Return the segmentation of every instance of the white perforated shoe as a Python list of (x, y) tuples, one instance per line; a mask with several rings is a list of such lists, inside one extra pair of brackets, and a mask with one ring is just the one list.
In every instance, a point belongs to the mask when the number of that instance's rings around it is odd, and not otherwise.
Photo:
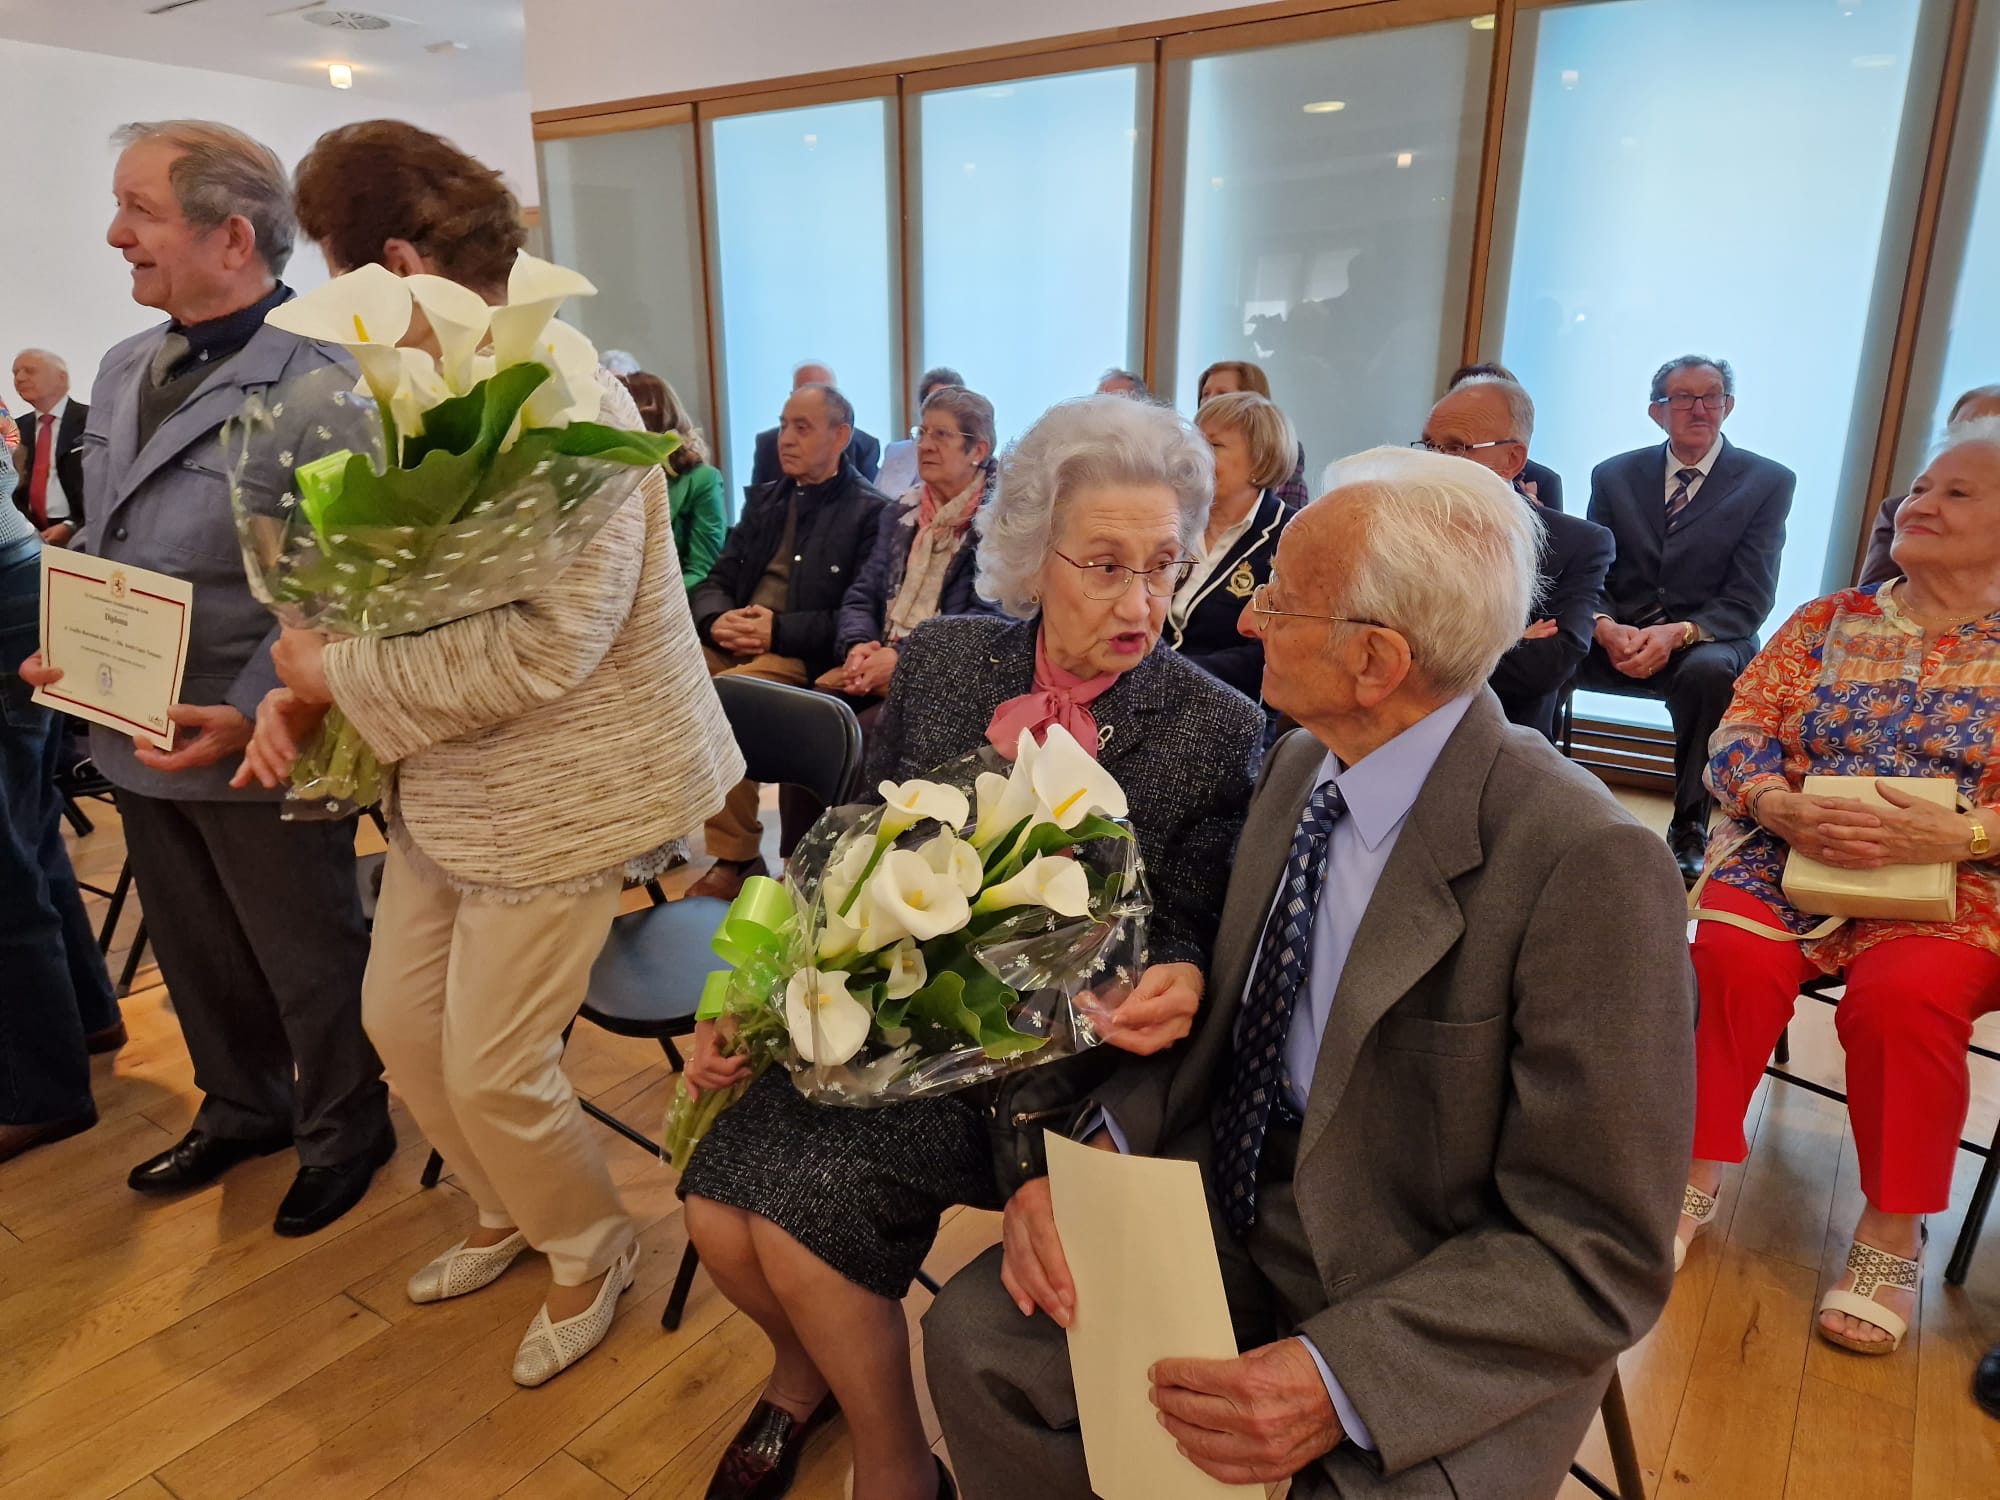
[(602, 1341), (613, 1321), (619, 1298), (634, 1278), (640, 1249), (636, 1242), (610, 1268), (593, 1303), (582, 1313), (559, 1322), (550, 1319), (546, 1303), (539, 1309), (518, 1350), (512, 1373), (516, 1383), (527, 1388), (542, 1385), (589, 1353)]
[(413, 1274), (406, 1289), (410, 1302), (422, 1304), (458, 1297), (483, 1288), (497, 1279), (528, 1246), (521, 1232), (517, 1230), (504, 1240), (489, 1247), (469, 1247), (462, 1241)]

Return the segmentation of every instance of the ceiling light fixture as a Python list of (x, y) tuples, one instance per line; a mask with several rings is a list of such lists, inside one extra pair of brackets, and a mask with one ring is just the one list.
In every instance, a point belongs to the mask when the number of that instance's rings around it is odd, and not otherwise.
[(1414, 153), (1410, 151), (1402, 151), (1396, 155), (1396, 166), (1400, 169), (1406, 169), (1412, 166), (1414, 159)]
[(329, 84), (336, 89), (346, 90), (353, 86), (353, 72), (348, 64), (336, 62), (328, 65), (327, 71)]
[(1303, 112), (1310, 114), (1323, 114), (1343, 111), (1346, 107), (1345, 101), (1337, 100), (1327, 100), (1304, 104)]
[(1469, 21), (1472, 29), (1482, 31), (1491, 31), (1495, 29), (1496, 23), (1496, 16), (1491, 13), (1474, 17)]
[(427, 44), (425, 50), (432, 54), (444, 54), (468, 51), (469, 47), (467, 43), (455, 40), (444, 40)]

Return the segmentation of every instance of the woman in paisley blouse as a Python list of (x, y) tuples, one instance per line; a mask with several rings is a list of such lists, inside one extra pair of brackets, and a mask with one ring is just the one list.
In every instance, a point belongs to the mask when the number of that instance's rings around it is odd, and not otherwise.
[[(1893, 554), (1906, 579), (1837, 593), (1802, 606), (1745, 671), (1711, 749), (1708, 779), (1728, 818), (1712, 832), (1703, 906), (1798, 935), (1821, 920), (1786, 905), (1780, 883), (1789, 851), (1850, 870), (1957, 861), (1957, 913), (1951, 922), (1856, 919), (1813, 941), (1777, 941), (1716, 921), (1700, 921), (1692, 950), (1700, 988), (1696, 1133), (1676, 1260), (1712, 1216), (1725, 1167), (1747, 1156), (1743, 1117), (1766, 1060), (1790, 1017), (1803, 980), (1843, 971), (1847, 987), (1834, 1015), (1846, 1059), (1850, 1112), (1865, 1202), (1843, 1278), (1822, 1303), (1817, 1330), (1829, 1341), (1862, 1353), (1889, 1354), (1900, 1344), (1914, 1305), (1922, 1214), (1944, 1209), (1970, 1092), (1966, 1052), (1974, 1021), (2000, 1003), (2000, 755), (2000, 420), (1956, 426), (1898, 514)], [(1888, 808), (1799, 792), (1806, 775), (1952, 777), (1971, 811), (1948, 811), (1878, 782)]]

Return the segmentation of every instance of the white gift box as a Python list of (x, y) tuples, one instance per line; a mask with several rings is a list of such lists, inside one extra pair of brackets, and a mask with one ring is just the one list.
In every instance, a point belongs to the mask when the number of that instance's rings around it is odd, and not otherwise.
[[(1787, 901), (1800, 912), (1837, 917), (1946, 922), (1955, 918), (1957, 861), (1895, 865), (1865, 870), (1837, 868), (1809, 858), (1794, 848), (1789, 854), (1781, 883)], [(1958, 806), (1958, 787), (1950, 778), (1807, 776), (1800, 790), (1808, 796), (1847, 799), (1874, 806), (1890, 806), (1877, 789), (1877, 779), (1891, 781), (1906, 794), (1951, 810)]]

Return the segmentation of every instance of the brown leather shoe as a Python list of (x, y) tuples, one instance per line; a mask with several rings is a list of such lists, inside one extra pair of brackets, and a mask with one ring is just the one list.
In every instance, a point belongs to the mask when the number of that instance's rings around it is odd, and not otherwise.
[(748, 861), (719, 860), (687, 890), (686, 895), (734, 901), (748, 878), (768, 874), (763, 858), (759, 857)]
[(94, 1108), (87, 1113), (59, 1121), (22, 1125), (0, 1124), (0, 1164), (37, 1147), (71, 1137), (89, 1129), (97, 1123), (98, 1117)]
[(91, 1055), (98, 1055), (118, 1050), (128, 1042), (127, 1026), (121, 1020), (110, 1027), (87, 1034), (85, 1038), (87, 1051)]
[(778, 1500), (790, 1490), (804, 1449), (814, 1433), (837, 1413), (839, 1407), (830, 1392), (803, 1423), (781, 1408), (760, 1399), (722, 1457), (706, 1491), (704, 1500)]

